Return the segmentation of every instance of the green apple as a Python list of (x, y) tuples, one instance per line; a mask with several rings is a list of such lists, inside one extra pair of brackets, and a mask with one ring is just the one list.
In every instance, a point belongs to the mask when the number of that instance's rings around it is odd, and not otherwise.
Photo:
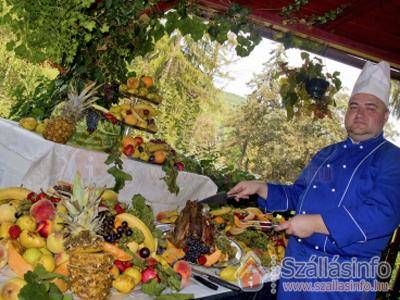
[(36, 222), (34, 218), (32, 216), (28, 215), (24, 215), (17, 219), (16, 223), (21, 229), (22, 230), (26, 230), (32, 232), (34, 232), (36, 229)]
[(23, 254), (23, 258), (29, 263), (33, 266), (35, 266), (43, 254), (39, 249), (35, 248), (30, 248), (26, 250), (25, 251)]
[(6, 282), (3, 286), (1, 290), (0, 297), (3, 300), (19, 300), (18, 295), (22, 287), (27, 283), (21, 278), (16, 277)]
[(53, 256), (52, 255), (44, 254), (39, 258), (38, 264), (40, 264), (49, 272), (53, 272), (55, 268), (55, 260)]
[(50, 234), (47, 239), (47, 248), (53, 253), (60, 253), (64, 251), (64, 243), (63, 234), (58, 232), (57, 232)]
[(136, 267), (131, 267), (127, 269), (126, 269), (124, 273), (124, 274), (129, 276), (133, 278), (135, 282), (136, 285), (140, 283), (142, 278), (141, 271)]
[(45, 241), (38, 233), (34, 232), (30, 232), (26, 230), (23, 230), (19, 238), (19, 240), (21, 244), (24, 248), (40, 248), (45, 247), (46, 242)]

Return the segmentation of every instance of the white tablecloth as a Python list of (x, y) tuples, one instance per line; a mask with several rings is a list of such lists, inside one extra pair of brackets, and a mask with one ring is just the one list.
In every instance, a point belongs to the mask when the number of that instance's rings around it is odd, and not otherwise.
[[(102, 152), (91, 151), (51, 142), (44, 139), (39, 135), (21, 128), (17, 123), (0, 118), (0, 187), (23, 185), (35, 191), (39, 191), (41, 187), (44, 191), (58, 180), (70, 181), (78, 170), (86, 184), (93, 183), (97, 186), (107, 186), (111, 187), (115, 184), (113, 177), (107, 173), (108, 166), (103, 163), (108, 155)], [(128, 182), (120, 194), (120, 200), (129, 203), (132, 196), (137, 193), (142, 194), (151, 204), (155, 212), (183, 207), (187, 200), (203, 199), (216, 193), (218, 187), (207, 177), (185, 172), (180, 172), (177, 179), (177, 183), (180, 188), (178, 196), (169, 192), (165, 182), (161, 179), (165, 174), (160, 166), (127, 159), (124, 159), (123, 170), (132, 175), (133, 180)]]

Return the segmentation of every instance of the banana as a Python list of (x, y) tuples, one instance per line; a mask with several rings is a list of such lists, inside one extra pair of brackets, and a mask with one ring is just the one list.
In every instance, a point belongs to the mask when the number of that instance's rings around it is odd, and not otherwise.
[(143, 223), (140, 219), (133, 215), (128, 213), (122, 213), (117, 215), (116, 214), (115, 221), (117, 222), (121, 222), (125, 221), (127, 222), (129, 227), (133, 228), (137, 228), (142, 231), (142, 232), (144, 236), (144, 245), (150, 250), (150, 254), (156, 251), (156, 247), (155, 240), (150, 230), (145, 223)]
[(157, 115), (157, 111), (154, 108), (154, 107), (149, 104), (145, 103), (140, 103), (133, 106), (136, 111), (144, 110), (148, 110), (150, 116), (155, 116)]
[(0, 188), (0, 201), (7, 200), (15, 199), (18, 200), (23, 200), (27, 198), (28, 194), (32, 192), (31, 190), (21, 187), (9, 187), (5, 188)]
[(172, 148), (166, 143), (158, 144), (150, 142), (149, 143), (148, 141), (147, 146), (148, 151), (152, 153), (153, 152), (161, 150), (166, 151), (168, 151)]

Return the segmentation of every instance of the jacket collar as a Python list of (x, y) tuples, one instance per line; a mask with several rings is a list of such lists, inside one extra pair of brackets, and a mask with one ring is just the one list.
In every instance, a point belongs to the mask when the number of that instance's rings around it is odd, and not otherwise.
[(379, 144), (385, 140), (384, 137), (383, 132), (377, 135), (377, 136), (364, 141), (358, 142), (359, 143), (355, 142), (349, 137), (344, 141), (344, 144), (352, 148), (356, 147), (360, 148), (361, 145), (361, 149), (366, 148), (370, 148), (375, 146)]

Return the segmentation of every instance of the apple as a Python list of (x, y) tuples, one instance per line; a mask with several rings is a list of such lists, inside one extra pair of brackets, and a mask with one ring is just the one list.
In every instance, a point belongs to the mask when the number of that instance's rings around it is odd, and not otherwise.
[(141, 145), (143, 142), (143, 138), (139, 136), (136, 136), (134, 139), (137, 146)]
[(133, 278), (135, 282), (136, 285), (140, 283), (141, 281), (142, 275), (140, 270), (136, 267), (131, 267), (127, 269), (126, 269), (124, 273), (124, 274), (129, 276)]
[(9, 235), (9, 231), (10, 227), (14, 224), (10, 222), (3, 222), (5, 223), (1, 223), (0, 228), (0, 238), (4, 238), (5, 239), (10, 237)]
[(47, 248), (53, 253), (60, 253), (64, 251), (64, 245), (63, 234), (58, 232), (57, 232), (49, 235), (47, 239)]
[(25, 251), (23, 254), (23, 258), (29, 263), (33, 266), (35, 266), (39, 260), (43, 253), (37, 248), (30, 248), (26, 250)]
[(19, 238), (19, 240), (21, 244), (24, 248), (40, 248), (44, 247), (46, 243), (45, 241), (38, 233), (34, 232), (30, 232), (26, 230), (23, 230)]
[(1, 299), (6, 300), (17, 300), (19, 299), (18, 295), (22, 287), (26, 285), (26, 281), (21, 278), (16, 277), (6, 282), (3, 286), (1, 290)]
[(127, 275), (120, 275), (112, 282), (112, 286), (120, 292), (123, 293), (128, 293), (132, 291), (135, 287), (135, 282), (133, 278)]
[(105, 201), (110, 201), (114, 202), (118, 201), (118, 193), (115, 192), (115, 191), (108, 189), (105, 189), (101, 195), (101, 199)]
[(49, 272), (53, 272), (55, 268), (55, 260), (53, 256), (52, 255), (44, 254), (39, 258), (38, 264), (40, 264)]
[(23, 230), (31, 231), (32, 232), (36, 230), (36, 222), (34, 218), (28, 215), (24, 215), (17, 219), (16, 224), (17, 225)]
[(47, 238), (52, 231), (52, 222), (49, 220), (43, 220), (38, 223), (37, 230), (36, 230), (42, 237)]

